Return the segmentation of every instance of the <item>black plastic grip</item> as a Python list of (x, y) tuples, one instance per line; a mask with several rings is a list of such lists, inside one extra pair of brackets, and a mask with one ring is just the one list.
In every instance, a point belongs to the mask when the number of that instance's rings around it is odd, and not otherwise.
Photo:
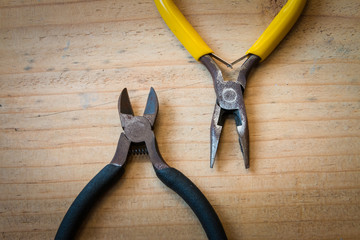
[(200, 190), (187, 177), (180, 172), (174, 168), (167, 168), (159, 170), (154, 169), (158, 177), (165, 185), (173, 190), (180, 196), (181, 196), (194, 212), (198, 218), (201, 224), (207, 235), (208, 239), (213, 240), (226, 240), (227, 238), (221, 222), (220, 221), (215, 211), (209, 202)]
[(87, 184), (74, 201), (67, 212), (62, 221), (55, 237), (55, 240), (65, 240), (74, 239), (77, 232), (83, 221), (91, 209), (95, 204), (100, 197), (122, 176), (125, 168), (123, 167), (111, 164), (108, 164)]

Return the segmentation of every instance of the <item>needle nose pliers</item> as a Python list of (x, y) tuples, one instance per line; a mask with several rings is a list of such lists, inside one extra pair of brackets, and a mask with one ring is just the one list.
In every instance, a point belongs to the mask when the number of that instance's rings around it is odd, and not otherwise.
[[(210, 138), (211, 142), (210, 155), (210, 167), (213, 167), (222, 129), (226, 115), (233, 114), (235, 118), (237, 132), (239, 137), (239, 141), (245, 165), (245, 168), (249, 168), (249, 136), (248, 123), (243, 96), (245, 89), (248, 75), (252, 68), (258, 63), (264, 60), (275, 48), (285, 36), (295, 23), (305, 6), (306, 0), (289, 0), (255, 43), (246, 53), (246, 55), (231, 63), (227, 62), (215, 54), (185, 18), (173, 2), (172, 0), (154, 0), (160, 14), (170, 29), (184, 46), (196, 60), (200, 61), (208, 70), (212, 77), (217, 99), (214, 110), (211, 125)], [(214, 60), (215, 59), (225, 64), (231, 68), (236, 63), (245, 58), (247, 59), (240, 68), (240, 72), (237, 81), (224, 81), (221, 71)]]
[(151, 88), (143, 116), (134, 116), (127, 90), (125, 87), (120, 95), (118, 103), (118, 108), (121, 124), (124, 131), (120, 136), (115, 154), (111, 162), (107, 165), (87, 184), (74, 201), (67, 212), (62, 221), (55, 237), (56, 240), (66, 240), (74, 238), (79, 227), (89, 211), (93, 206), (96, 200), (100, 198), (123, 174), (125, 169), (125, 164), (129, 153), (147, 153), (153, 166), (157, 176), (165, 185), (176, 192), (179, 196), (183, 198), (197, 216), (209, 239), (223, 240), (227, 238), (222, 225), (215, 211), (209, 202), (195, 184), (179, 171), (169, 166), (162, 157), (159, 151), (153, 130), (158, 110), (158, 100), (155, 90)]

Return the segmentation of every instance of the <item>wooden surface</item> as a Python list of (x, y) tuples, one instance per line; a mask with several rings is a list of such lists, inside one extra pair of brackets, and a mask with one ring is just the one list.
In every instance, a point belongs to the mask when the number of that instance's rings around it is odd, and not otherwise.
[[(329, 0), (309, 1), (302, 17), (282, 43), (267, 60), (254, 70), (248, 82), (245, 99), (249, 121), (251, 144), (251, 169), (245, 171), (233, 119), (226, 121), (214, 169), (209, 169), (209, 129), (215, 96), (210, 76), (204, 67), (194, 60), (167, 28), (151, 0), (142, 1), (4, 0), (0, 4), (0, 239), (52, 239), (66, 211), (76, 196), (90, 179), (112, 159), (121, 129), (117, 108), (117, 99), (122, 89), (128, 87), (135, 114), (142, 114), (149, 89), (152, 85), (157, 92), (160, 103), (156, 134), (161, 152), (168, 163), (181, 171), (197, 184), (214, 206), (230, 239), (359, 239), (360, 233), (360, 46), (360, 4), (358, 0), (337, 1)], [(147, 156), (133, 156), (130, 160), (124, 176), (97, 206), (80, 233), (80, 239), (206, 239), (205, 234), (194, 214), (182, 200), (157, 179)], [(219, 1), (215, 0), (203, 1), (174, 1), (213, 50), (219, 55), (230, 61), (239, 57), (255, 42), (285, 1)], [(238, 71), (225, 69), (225, 79), (235, 79)]]

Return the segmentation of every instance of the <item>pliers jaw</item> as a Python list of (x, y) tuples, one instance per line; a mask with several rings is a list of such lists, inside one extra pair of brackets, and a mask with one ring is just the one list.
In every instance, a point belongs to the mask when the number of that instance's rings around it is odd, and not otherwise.
[[(126, 125), (130, 124), (129, 123), (129, 120), (133, 118), (134, 118), (134, 113), (131, 104), (127, 89), (125, 88), (124, 88), (121, 93), (119, 97), (118, 104), (118, 110), (121, 122), (122, 127), (125, 131)], [(159, 106), (158, 99), (155, 91), (151, 86), (143, 116), (144, 117), (149, 121), (152, 130), (157, 116)]]
[(245, 165), (245, 168), (249, 168), (249, 134), (248, 123), (244, 101), (243, 95), (246, 85), (246, 79), (250, 71), (260, 60), (260, 58), (251, 54), (241, 67), (237, 81), (224, 81), (221, 70), (212, 58), (211, 54), (203, 56), (199, 59), (209, 71), (212, 77), (215, 91), (217, 98), (212, 119), (210, 133), (211, 144), (210, 157), (210, 167), (212, 168), (214, 164), (222, 129), (226, 116), (230, 114), (234, 116), (236, 124), (236, 128), (239, 138), (240, 147), (242, 152)]
[(157, 96), (155, 90), (151, 87), (148, 97), (145, 109), (143, 116), (135, 116), (133, 111), (128, 93), (125, 87), (119, 97), (118, 108), (121, 124), (124, 131), (120, 137), (115, 155), (111, 163), (121, 166), (125, 164), (129, 151), (137, 154), (145, 153), (149, 154), (150, 160), (156, 169), (161, 169), (169, 167), (162, 158), (157, 146), (156, 139), (153, 130), (159, 106)]
[(211, 145), (210, 156), (210, 167), (213, 168), (218, 147), (219, 141), (224, 123), (227, 115), (232, 114), (234, 117), (236, 125), (236, 130), (238, 134), (240, 147), (244, 160), (245, 168), (249, 168), (249, 137), (248, 122), (247, 118), (244, 104), (237, 109), (233, 110), (227, 110), (221, 107), (216, 102), (215, 106), (214, 111), (212, 118), (210, 130)]
[(250, 167), (249, 152), (249, 132), (247, 116), (245, 108), (245, 105), (243, 101), (241, 101), (238, 109), (234, 111), (235, 120), (236, 124), (236, 129), (238, 134), (240, 146), (244, 161), (245, 168), (247, 169)]
[(210, 168), (214, 168), (213, 167), (215, 160), (216, 154), (218, 147), (219, 141), (221, 134), (224, 121), (222, 108), (216, 103), (215, 105), (214, 112), (212, 118), (210, 130), (210, 143), (211, 147), (210, 152)]

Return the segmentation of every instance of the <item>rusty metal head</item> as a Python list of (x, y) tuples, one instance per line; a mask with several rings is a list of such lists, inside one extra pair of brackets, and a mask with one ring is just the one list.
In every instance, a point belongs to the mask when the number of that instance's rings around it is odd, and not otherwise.
[(236, 128), (239, 138), (240, 147), (242, 152), (245, 165), (246, 168), (249, 168), (249, 136), (248, 123), (244, 101), (243, 95), (246, 85), (246, 79), (252, 67), (260, 61), (260, 58), (251, 54), (241, 67), (239, 75), (236, 81), (225, 81), (221, 71), (216, 62), (212, 59), (212, 55), (205, 55), (200, 58), (200, 60), (205, 66), (211, 74), (217, 99), (216, 100), (215, 107), (212, 119), (210, 133), (211, 144), (210, 155), (210, 167), (213, 167), (218, 146), (222, 130), (226, 115), (233, 115), (236, 123)]
[(136, 154), (141, 153), (149, 153), (150, 160), (156, 169), (160, 169), (168, 167), (162, 158), (159, 152), (153, 130), (159, 107), (157, 96), (155, 90), (151, 87), (148, 97), (145, 109), (143, 116), (135, 116), (132, 108), (128, 93), (125, 87), (119, 97), (118, 105), (118, 109), (122, 127), (124, 131), (121, 135), (115, 155), (113, 159), (112, 163), (122, 165), (125, 163), (127, 154), (128, 154), (130, 145), (133, 146), (131, 151)]

